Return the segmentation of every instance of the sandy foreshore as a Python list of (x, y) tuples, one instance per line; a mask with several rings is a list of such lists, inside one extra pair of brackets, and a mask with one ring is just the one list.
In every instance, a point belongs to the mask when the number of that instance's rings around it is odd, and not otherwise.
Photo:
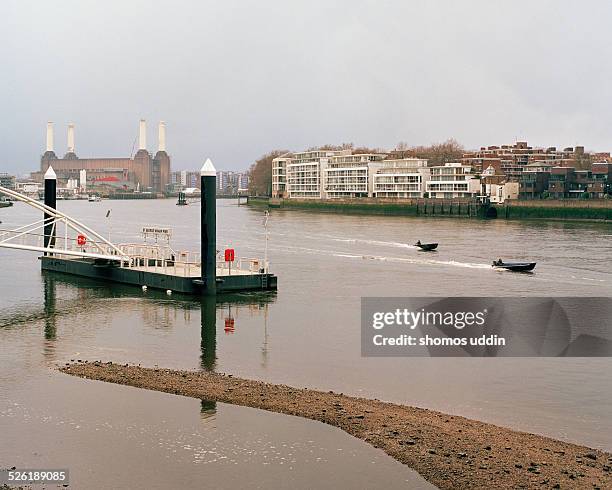
[(97, 362), (78, 362), (61, 367), (64, 373), (87, 378), (197, 398), (250, 407), (308, 418), (330, 424), (381, 449), (394, 458), (414, 469), (434, 485), (444, 489), (485, 488), (612, 488), (612, 454), (586, 447), (429, 410), (337, 394), (237, 378), (230, 375), (202, 372), (181, 371)]

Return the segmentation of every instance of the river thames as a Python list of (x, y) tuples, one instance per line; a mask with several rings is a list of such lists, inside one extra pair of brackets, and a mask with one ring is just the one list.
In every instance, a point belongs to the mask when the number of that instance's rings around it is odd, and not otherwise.
[[(201, 301), (42, 272), (35, 253), (1, 250), (0, 341), (0, 430), (6, 443), (0, 449), (1, 466), (69, 468), (74, 485), (97, 481), (97, 488), (130, 487), (164, 488), (208, 483), (218, 488), (265, 487), (280, 479), (297, 488), (428, 487), (419, 475), (368, 445), (324, 424), (255, 410), (73, 378), (57, 372), (55, 367), (79, 358), (195, 370), (213, 370), (247, 378), (325, 390), (424, 407), (612, 451), (612, 359), (601, 358), (362, 358), (360, 338), (360, 301), (363, 296), (612, 296), (612, 224), (596, 223), (389, 217), (272, 210), (269, 221), (268, 254), (272, 272), (279, 276), (279, 292), (218, 298), (215, 327), (205, 326)], [(58, 201), (58, 208), (119, 242), (140, 241), (139, 230), (146, 225), (170, 226), (173, 230), (172, 246), (178, 250), (199, 250), (199, 205), (176, 206), (174, 200), (149, 201)], [(217, 205), (218, 248), (235, 247), (237, 256), (264, 257), (263, 209), (237, 206), (234, 200), (219, 200)], [(40, 219), (33, 210), (20, 203), (0, 211), (2, 229)], [(490, 262), (497, 258), (538, 261), (535, 274), (515, 274), (491, 270)], [(411, 244), (418, 240), (440, 242), (438, 253), (418, 252)]]

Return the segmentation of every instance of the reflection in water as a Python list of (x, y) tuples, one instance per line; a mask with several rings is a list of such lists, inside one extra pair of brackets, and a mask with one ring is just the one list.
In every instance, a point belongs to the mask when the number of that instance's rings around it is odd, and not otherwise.
[(266, 366), (267, 368), (268, 358), (268, 313), (269, 313), (268, 309), (269, 305), (265, 303), (264, 308), (264, 335), (263, 342), (261, 350), (262, 354), (261, 366), (265, 368)]
[(217, 402), (213, 400), (202, 399), (201, 402), (200, 415), (201, 413), (201, 419), (204, 420), (212, 418), (217, 412)]
[(45, 340), (54, 340), (56, 337), (56, 320), (55, 316), (56, 304), (56, 287), (55, 280), (51, 277), (45, 275), (43, 283), (44, 290), (45, 334)]
[[(158, 308), (144, 308), (142, 311), (142, 316), (143, 324), (150, 328), (159, 329), (165, 329), (173, 327), (174, 320), (177, 309), (173, 303), (161, 303), (157, 303)], [(147, 291), (147, 297), (149, 294)]]
[(223, 327), (225, 335), (232, 335), (236, 330), (236, 310), (240, 306), (247, 306), (249, 310), (264, 311), (264, 336), (262, 348), (262, 365), (266, 366), (268, 350), (267, 346), (268, 338), (267, 329), (268, 305), (276, 300), (276, 292), (259, 292), (230, 295), (223, 295), (216, 298), (202, 297), (200, 301), (201, 307), (201, 365), (204, 370), (211, 371), (216, 368), (216, 310), (223, 312)]
[[(45, 323), (52, 320), (49, 324), (51, 334), (55, 329), (57, 316), (86, 311), (92, 303), (87, 300), (94, 296), (88, 289), (82, 291), (73, 287), (79, 283), (69, 282), (71, 286), (71, 294), (61, 298), (61, 307), (57, 309), (57, 285), (62, 285), (68, 283), (59, 275), (42, 270), (43, 288), (43, 297), (44, 303), (42, 309), (38, 300), (38, 294), (36, 295), (37, 301), (23, 304), (13, 302), (1, 305), (0, 312), (0, 328), (18, 328), (22, 326), (27, 326), (42, 319)], [(7, 286), (9, 278), (3, 278)], [(83, 286), (87, 289), (87, 283)]]
[[(45, 354), (48, 358), (53, 353), (57, 332), (57, 322), (59, 317), (74, 314), (85, 310), (100, 309), (100, 303), (95, 300), (118, 299), (128, 299), (141, 300), (138, 304), (144, 324), (149, 328), (158, 329), (172, 328), (177, 317), (181, 316), (188, 322), (191, 317), (191, 312), (199, 307), (201, 315), (200, 365), (203, 370), (212, 371), (216, 369), (217, 329), (217, 311), (222, 312), (224, 321), (224, 330), (226, 334), (233, 333), (236, 328), (236, 311), (245, 306), (252, 311), (264, 311), (264, 335), (262, 349), (262, 365), (266, 365), (268, 350), (268, 335), (267, 331), (268, 305), (276, 300), (276, 292), (263, 292), (223, 295), (216, 297), (197, 297), (175, 294), (170, 300), (164, 292), (152, 290), (143, 295), (138, 288), (119, 284), (108, 284), (94, 280), (47, 271), (43, 272), (44, 297), (44, 307), (43, 312), (32, 311), (2, 318), (2, 324), (13, 325), (17, 323), (23, 323), (25, 318), (44, 318), (45, 330)], [(63, 287), (58, 295), (58, 286)], [(131, 361), (137, 362), (138, 358)]]
[(205, 296), (201, 298), (200, 306), (201, 304), (201, 365), (204, 370), (209, 371), (213, 371), (216, 363), (216, 298), (213, 296)]
[(56, 304), (56, 286), (53, 278), (45, 276), (43, 284), (44, 292), (44, 305), (45, 319), (44, 336), (45, 340), (44, 345), (44, 355), (46, 359), (50, 360), (54, 359), (55, 348), (54, 343), (57, 333), (57, 329), (55, 312)]
[(226, 335), (235, 333), (235, 320), (232, 314), (231, 307), (231, 303), (229, 306), (228, 304), (227, 315), (225, 316), (224, 323), (224, 331)]

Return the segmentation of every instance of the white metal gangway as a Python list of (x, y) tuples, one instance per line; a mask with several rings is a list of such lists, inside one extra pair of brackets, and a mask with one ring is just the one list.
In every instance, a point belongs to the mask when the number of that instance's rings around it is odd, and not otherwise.
[[(0, 186), (0, 194), (4, 194), (14, 200), (23, 202), (49, 217), (12, 229), (4, 229), (0, 224), (0, 248), (5, 248), (40, 252), (50, 254), (120, 261), (122, 265), (130, 262), (130, 257), (120, 248), (87, 226), (73, 218), (32, 198), (7, 188)], [(55, 240), (45, 240), (45, 227), (51, 231), (50, 235), (55, 236)]]

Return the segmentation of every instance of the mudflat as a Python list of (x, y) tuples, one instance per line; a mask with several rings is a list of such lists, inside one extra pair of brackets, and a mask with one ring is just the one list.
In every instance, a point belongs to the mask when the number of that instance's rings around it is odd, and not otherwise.
[(338, 394), (238, 378), (220, 373), (184, 371), (97, 362), (70, 363), (59, 369), (63, 372), (75, 376), (186, 396), (261, 409), (320, 421), (334, 426), (383, 450), (390, 456), (414, 469), (430, 482), (442, 489), (490, 488), (612, 488), (612, 454), (587, 447), (430, 410)]

